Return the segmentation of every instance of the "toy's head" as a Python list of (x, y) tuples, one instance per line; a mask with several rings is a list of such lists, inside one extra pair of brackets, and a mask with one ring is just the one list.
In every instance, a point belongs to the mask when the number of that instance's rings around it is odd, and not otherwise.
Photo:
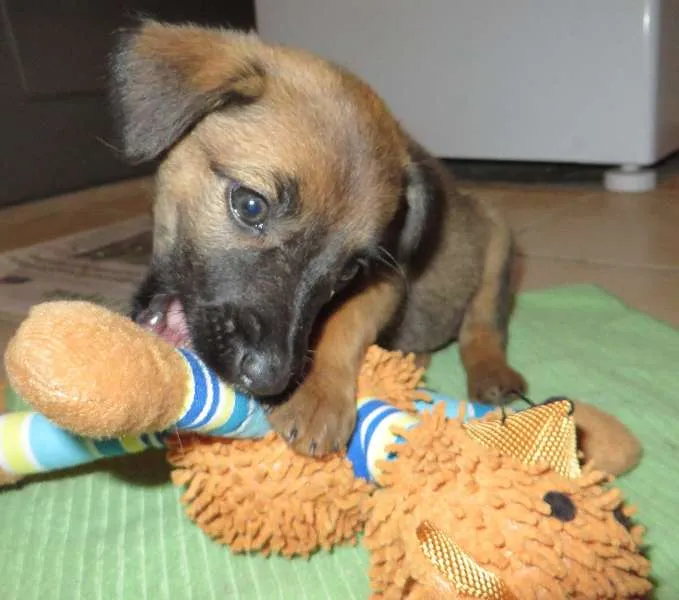
[(643, 529), (630, 523), (631, 510), (624, 506), (620, 491), (608, 485), (611, 478), (591, 468), (580, 469), (576, 454), (575, 431), (570, 402), (561, 399), (509, 416), (504, 423), (497, 419), (474, 422), (464, 425), (456, 420), (446, 420), (440, 410), (425, 418), (419, 426), (403, 434), (408, 444), (394, 446), (395, 459), (383, 465), (383, 487), (369, 500), (372, 510), (364, 542), (371, 551), (371, 579), (378, 598), (437, 598), (505, 600), (551, 600), (561, 598), (641, 598), (652, 589), (648, 579), (649, 563), (640, 552)]

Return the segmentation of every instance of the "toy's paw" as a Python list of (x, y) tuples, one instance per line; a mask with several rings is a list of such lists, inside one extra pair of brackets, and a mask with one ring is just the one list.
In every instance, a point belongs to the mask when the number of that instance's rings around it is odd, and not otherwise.
[(292, 448), (300, 454), (312, 456), (322, 456), (345, 448), (353, 431), (356, 415), (355, 383), (356, 377), (339, 370), (327, 369), (316, 369), (309, 374), (305, 380), (289, 399), (282, 403), (271, 407), (268, 417), (273, 429), (287, 441)]
[(487, 404), (500, 405), (511, 399), (512, 395), (519, 393), (526, 393), (527, 385), (523, 376), (512, 368), (502, 359), (493, 358), (479, 362), (467, 369), (467, 382), (469, 399)]

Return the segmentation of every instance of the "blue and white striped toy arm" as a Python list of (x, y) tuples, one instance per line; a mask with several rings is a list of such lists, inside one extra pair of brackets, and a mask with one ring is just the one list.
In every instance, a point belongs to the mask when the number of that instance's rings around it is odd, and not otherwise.
[(269, 432), (271, 428), (263, 408), (252, 396), (245, 395), (220, 380), (214, 372), (193, 351), (180, 348), (179, 352), (185, 363), (189, 378), (186, 397), (182, 411), (173, 430), (194, 432), (208, 435), (232, 438), (260, 438)]
[(164, 436), (157, 434), (132, 435), (117, 439), (96, 440), (79, 437), (58, 427), (41, 414), (34, 412), (16, 412), (0, 415), (0, 470), (12, 475), (23, 476), (71, 468), (92, 462), (104, 458), (136, 453), (152, 448), (164, 448)]
[[(394, 427), (408, 430), (419, 423), (419, 417), (396, 408), (383, 400), (375, 398), (363, 398), (358, 401), (357, 423), (349, 445), (347, 456), (353, 466), (356, 476), (374, 482), (379, 480), (380, 470), (379, 463), (390, 458), (387, 448), (401, 440), (393, 431)], [(445, 395), (426, 390), (427, 394), (431, 396), (432, 402), (417, 401), (415, 405), (419, 413), (431, 412), (436, 404), (444, 403), (446, 407), (446, 417), (451, 418), (459, 418), (460, 402)], [(466, 402), (464, 420), (482, 417), (495, 408), (478, 403)]]
[(398, 441), (398, 437), (393, 432), (393, 427), (399, 427), (405, 429), (416, 426), (419, 420), (416, 416), (396, 408), (387, 402), (377, 398), (367, 397), (358, 400), (356, 425), (348, 447), (347, 457), (352, 464), (354, 472), (356, 476), (372, 482), (376, 481), (381, 471), (377, 465), (381, 461), (388, 458), (387, 447)]
[(109, 439), (92, 439), (74, 434), (56, 425), (39, 413), (26, 411), (0, 415), (0, 469), (12, 475), (22, 476), (71, 468), (104, 458), (136, 453), (152, 448), (163, 448), (169, 436), (182, 431), (229, 438), (260, 438), (271, 429), (263, 409), (253, 398), (240, 393), (221, 382), (211, 370), (190, 350), (180, 350), (189, 378), (186, 395), (180, 415), (175, 424), (163, 432), (152, 432)]
[[(419, 413), (429, 413), (433, 411), (434, 407), (442, 403), (445, 405), (445, 414), (447, 418), (459, 418), (461, 402), (447, 395), (427, 389), (423, 389), (430, 398), (430, 401), (417, 400), (414, 405)], [(465, 412), (463, 416), (464, 421), (476, 418), (480, 418), (496, 410), (497, 407), (476, 402), (465, 401)]]
[[(253, 397), (242, 394), (221, 381), (192, 350), (182, 349), (178, 351), (184, 362), (188, 378), (186, 395), (176, 422), (164, 432), (131, 435), (116, 439), (93, 440), (76, 435), (57, 426), (38, 413), (25, 412), (0, 415), (0, 469), (14, 475), (24, 475), (73, 467), (104, 458), (139, 452), (149, 448), (162, 448), (169, 436), (183, 431), (228, 438), (260, 438), (271, 430), (264, 409)], [(385, 401), (374, 398), (362, 398), (357, 403), (357, 424), (350, 443), (348, 454), (357, 476), (373, 481), (379, 476), (378, 462), (388, 458), (386, 447), (400, 440), (391, 431), (394, 426), (405, 428), (416, 426), (419, 421), (418, 417), (395, 408)], [(434, 403), (445, 402), (448, 417), (458, 417), (459, 401), (427, 390)], [(468, 403), (465, 418), (479, 417), (493, 409), (480, 404)], [(420, 412), (432, 410), (432, 403), (421, 402), (416, 405)]]

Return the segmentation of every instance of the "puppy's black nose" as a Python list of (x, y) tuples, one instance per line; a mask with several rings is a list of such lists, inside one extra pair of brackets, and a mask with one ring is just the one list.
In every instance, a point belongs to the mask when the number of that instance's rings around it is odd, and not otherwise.
[(239, 379), (242, 385), (253, 395), (262, 397), (276, 395), (282, 393), (288, 385), (288, 370), (283, 368), (280, 360), (274, 353), (252, 349), (248, 349), (244, 355), (240, 367)]

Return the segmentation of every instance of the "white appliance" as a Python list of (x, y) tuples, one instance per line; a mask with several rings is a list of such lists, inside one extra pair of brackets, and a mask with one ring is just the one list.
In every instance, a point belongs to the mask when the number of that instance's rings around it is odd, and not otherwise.
[(342, 64), (367, 80), (384, 98), (404, 124), (435, 155), (452, 158), (586, 163), (621, 166), (607, 174), (607, 186), (618, 189), (646, 189), (654, 186), (654, 171), (647, 168), (679, 148), (679, 0), (511, 0), (255, 0), (258, 29), (263, 39), (308, 49)]

